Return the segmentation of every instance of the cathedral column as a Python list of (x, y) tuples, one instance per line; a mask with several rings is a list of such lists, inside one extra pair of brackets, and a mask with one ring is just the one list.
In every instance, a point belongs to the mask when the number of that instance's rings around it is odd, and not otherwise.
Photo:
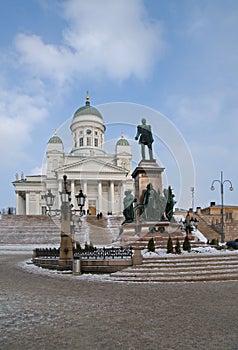
[[(83, 194), (87, 196), (87, 194), (88, 184), (86, 180), (83, 182)], [(88, 208), (88, 202), (86, 197), (84, 210), (87, 212)]]
[(23, 199), (17, 190), (16, 195), (16, 214), (19, 215), (26, 215), (26, 209), (24, 197)]
[(110, 210), (112, 213), (113, 215), (114, 213), (114, 200), (115, 202), (114, 193), (114, 181), (111, 181), (110, 184), (110, 200), (111, 206)]
[(73, 205), (75, 209), (76, 204), (75, 203), (75, 198), (76, 200), (75, 195), (75, 184), (74, 180), (71, 180), (70, 188), (71, 192), (71, 202)]
[(125, 185), (124, 181), (121, 182), (120, 191), (120, 213), (122, 216), (124, 208), (123, 201), (123, 200), (125, 196), (124, 191), (125, 193)]
[(26, 215), (29, 215), (30, 213), (30, 205), (29, 207), (30, 203), (29, 198), (30, 197), (30, 193), (28, 192), (27, 191), (25, 197), (26, 195)]
[(61, 199), (60, 192), (62, 192), (62, 181), (60, 178), (58, 181), (58, 203), (57, 203), (58, 205), (57, 209), (60, 209), (61, 205)]
[(16, 215), (22, 214), (20, 208), (20, 197), (18, 192), (16, 190)]
[(98, 208), (97, 208), (99, 213), (102, 212), (102, 182), (100, 181), (98, 181)]

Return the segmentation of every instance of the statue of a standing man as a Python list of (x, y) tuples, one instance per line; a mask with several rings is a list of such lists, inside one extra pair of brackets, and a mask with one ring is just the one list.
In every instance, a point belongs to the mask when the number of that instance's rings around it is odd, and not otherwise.
[(153, 136), (151, 130), (151, 126), (146, 124), (146, 119), (144, 118), (141, 120), (142, 124), (143, 125), (138, 125), (137, 128), (137, 133), (135, 137), (135, 141), (139, 139), (139, 144), (141, 144), (141, 150), (142, 160), (145, 160), (145, 145), (148, 147), (150, 160), (154, 160), (153, 157), (152, 147), (152, 143), (154, 142)]

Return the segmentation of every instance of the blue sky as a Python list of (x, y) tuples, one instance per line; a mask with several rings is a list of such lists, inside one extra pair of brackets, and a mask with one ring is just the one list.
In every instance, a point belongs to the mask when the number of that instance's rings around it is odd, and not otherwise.
[[(142, 105), (159, 112), (168, 119), (168, 123), (183, 139), (193, 159), (195, 178), (195, 206), (207, 206), (212, 201), (220, 202), (219, 186), (211, 193), (210, 186), (213, 179), (219, 179), (223, 169), (224, 178), (232, 181), (235, 191), (225, 190), (225, 204), (238, 204), (237, 174), (238, 170), (237, 144), (238, 124), (238, 47), (237, 43), (238, 29), (238, 2), (234, 0), (129, 0), (20, 0), (0, 1), (0, 113), (1, 185), (0, 208), (15, 205), (14, 189), (11, 183), (15, 178), (15, 172), (28, 174), (39, 173), (47, 142), (55, 130), (61, 127), (85, 101), (85, 94), (88, 89), (92, 104), (96, 106), (113, 102), (124, 102)], [(179, 191), (170, 157), (166, 157), (163, 147), (165, 137), (160, 129), (160, 120), (151, 120), (148, 114), (149, 123), (157, 123), (154, 132), (161, 137), (157, 152), (163, 162), (176, 195)], [(139, 114), (130, 118), (128, 124), (136, 124), (142, 118)], [(179, 158), (187, 157), (187, 152), (179, 154)], [(182, 173), (187, 166), (182, 164)], [(117, 136), (110, 134), (107, 139)], [(133, 137), (128, 128), (128, 136)], [(176, 163), (178, 156), (173, 154)]]

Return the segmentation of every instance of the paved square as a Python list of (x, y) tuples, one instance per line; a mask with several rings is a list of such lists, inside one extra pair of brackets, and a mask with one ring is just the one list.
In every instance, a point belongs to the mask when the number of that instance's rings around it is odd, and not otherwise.
[(237, 303), (238, 282), (206, 283), (157, 284), (145, 283), (140, 284), (92, 281), (87, 280), (81, 281), (69, 276), (52, 277), (45, 275), (32, 273), (19, 267), (18, 262), (25, 260), (29, 257), (22, 255), (0, 255), (1, 268), (0, 272), (1, 286), (1, 350), (55, 349), (106, 350), (118, 349), (123, 350), (141, 349), (182, 350), (190, 349), (207, 350), (234, 350), (238, 348), (237, 326), (238, 322)]

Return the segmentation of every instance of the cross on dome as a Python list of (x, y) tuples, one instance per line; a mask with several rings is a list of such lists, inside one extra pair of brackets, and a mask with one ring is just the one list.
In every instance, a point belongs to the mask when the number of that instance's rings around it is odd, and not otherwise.
[(88, 94), (88, 89), (86, 92), (86, 105), (90, 105), (90, 98)]

